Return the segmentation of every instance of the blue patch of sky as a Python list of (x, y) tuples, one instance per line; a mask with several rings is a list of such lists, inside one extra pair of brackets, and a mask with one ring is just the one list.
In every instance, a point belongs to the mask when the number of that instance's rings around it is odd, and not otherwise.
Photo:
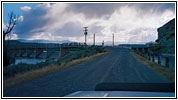
[(6, 23), (7, 23), (9, 19), (8, 16), (11, 12), (12, 12), (18, 16), (21, 16), (22, 14), (22, 12), (20, 8), (24, 6), (28, 6), (32, 8), (35, 7), (35, 6), (41, 4), (39, 3), (3, 3), (3, 22)]

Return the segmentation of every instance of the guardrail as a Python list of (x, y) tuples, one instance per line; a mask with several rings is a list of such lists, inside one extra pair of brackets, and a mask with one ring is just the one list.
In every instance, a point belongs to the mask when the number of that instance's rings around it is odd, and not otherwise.
[(175, 71), (175, 54), (155, 54), (147, 52), (147, 53), (136, 51), (135, 51), (137, 54), (143, 57), (144, 57), (149, 60), (153, 62), (157, 63), (162, 66), (165, 67), (166, 67), (171, 70)]

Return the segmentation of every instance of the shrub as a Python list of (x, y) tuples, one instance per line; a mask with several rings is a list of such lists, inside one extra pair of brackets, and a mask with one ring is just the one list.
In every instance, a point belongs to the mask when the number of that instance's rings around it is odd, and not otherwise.
[(14, 65), (13, 65), (6, 67), (3, 69), (3, 73), (4, 79), (8, 79), (7, 78), (15, 76), (15, 74), (23, 73), (29, 71), (36, 69), (41, 69), (39, 68), (45, 67), (51, 64), (50, 62), (46, 61), (47, 62), (42, 62), (35, 64), (31, 64), (21, 63)]

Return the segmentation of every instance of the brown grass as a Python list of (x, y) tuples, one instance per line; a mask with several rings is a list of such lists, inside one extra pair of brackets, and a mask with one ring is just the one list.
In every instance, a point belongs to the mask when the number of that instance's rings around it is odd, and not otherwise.
[(175, 72), (170, 70), (169, 69), (158, 64), (154, 62), (152, 62), (141, 56), (137, 54), (133, 51), (130, 51), (130, 52), (133, 56), (137, 58), (145, 64), (149, 66), (151, 68), (157, 72), (158, 72), (163, 76), (172, 82), (175, 82)]
[(33, 79), (38, 78), (42, 76), (46, 75), (52, 72), (58, 71), (65, 68), (72, 66), (72, 65), (80, 63), (86, 61), (93, 59), (106, 54), (110, 53), (108, 50), (107, 52), (99, 53), (95, 55), (88, 57), (83, 58), (75, 60), (72, 61), (66, 64), (62, 63), (61, 65), (51, 65), (47, 67), (42, 67), (44, 68), (34, 70), (27, 72), (26, 72), (22, 74), (17, 74), (13, 77), (3, 81), (3, 88), (6, 89), (14, 86), (25, 82)]

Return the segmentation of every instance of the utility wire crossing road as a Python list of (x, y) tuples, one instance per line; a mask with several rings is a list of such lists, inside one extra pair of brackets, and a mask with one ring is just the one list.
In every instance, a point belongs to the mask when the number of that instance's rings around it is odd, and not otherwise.
[(47, 75), (37, 79), (35, 79), (8, 89), (3, 91), (3, 96), (6, 97), (58, 97), (66, 95), (73, 92), (80, 91), (94, 91), (97, 84), (108, 82), (106, 83), (168, 83), (169, 81), (159, 74), (140, 61), (138, 60), (129, 53), (129, 50), (121, 48), (115, 47), (110, 47), (106, 49), (108, 49), (112, 51), (112, 53), (96, 58), (96, 59), (81, 63), (73, 66)]

